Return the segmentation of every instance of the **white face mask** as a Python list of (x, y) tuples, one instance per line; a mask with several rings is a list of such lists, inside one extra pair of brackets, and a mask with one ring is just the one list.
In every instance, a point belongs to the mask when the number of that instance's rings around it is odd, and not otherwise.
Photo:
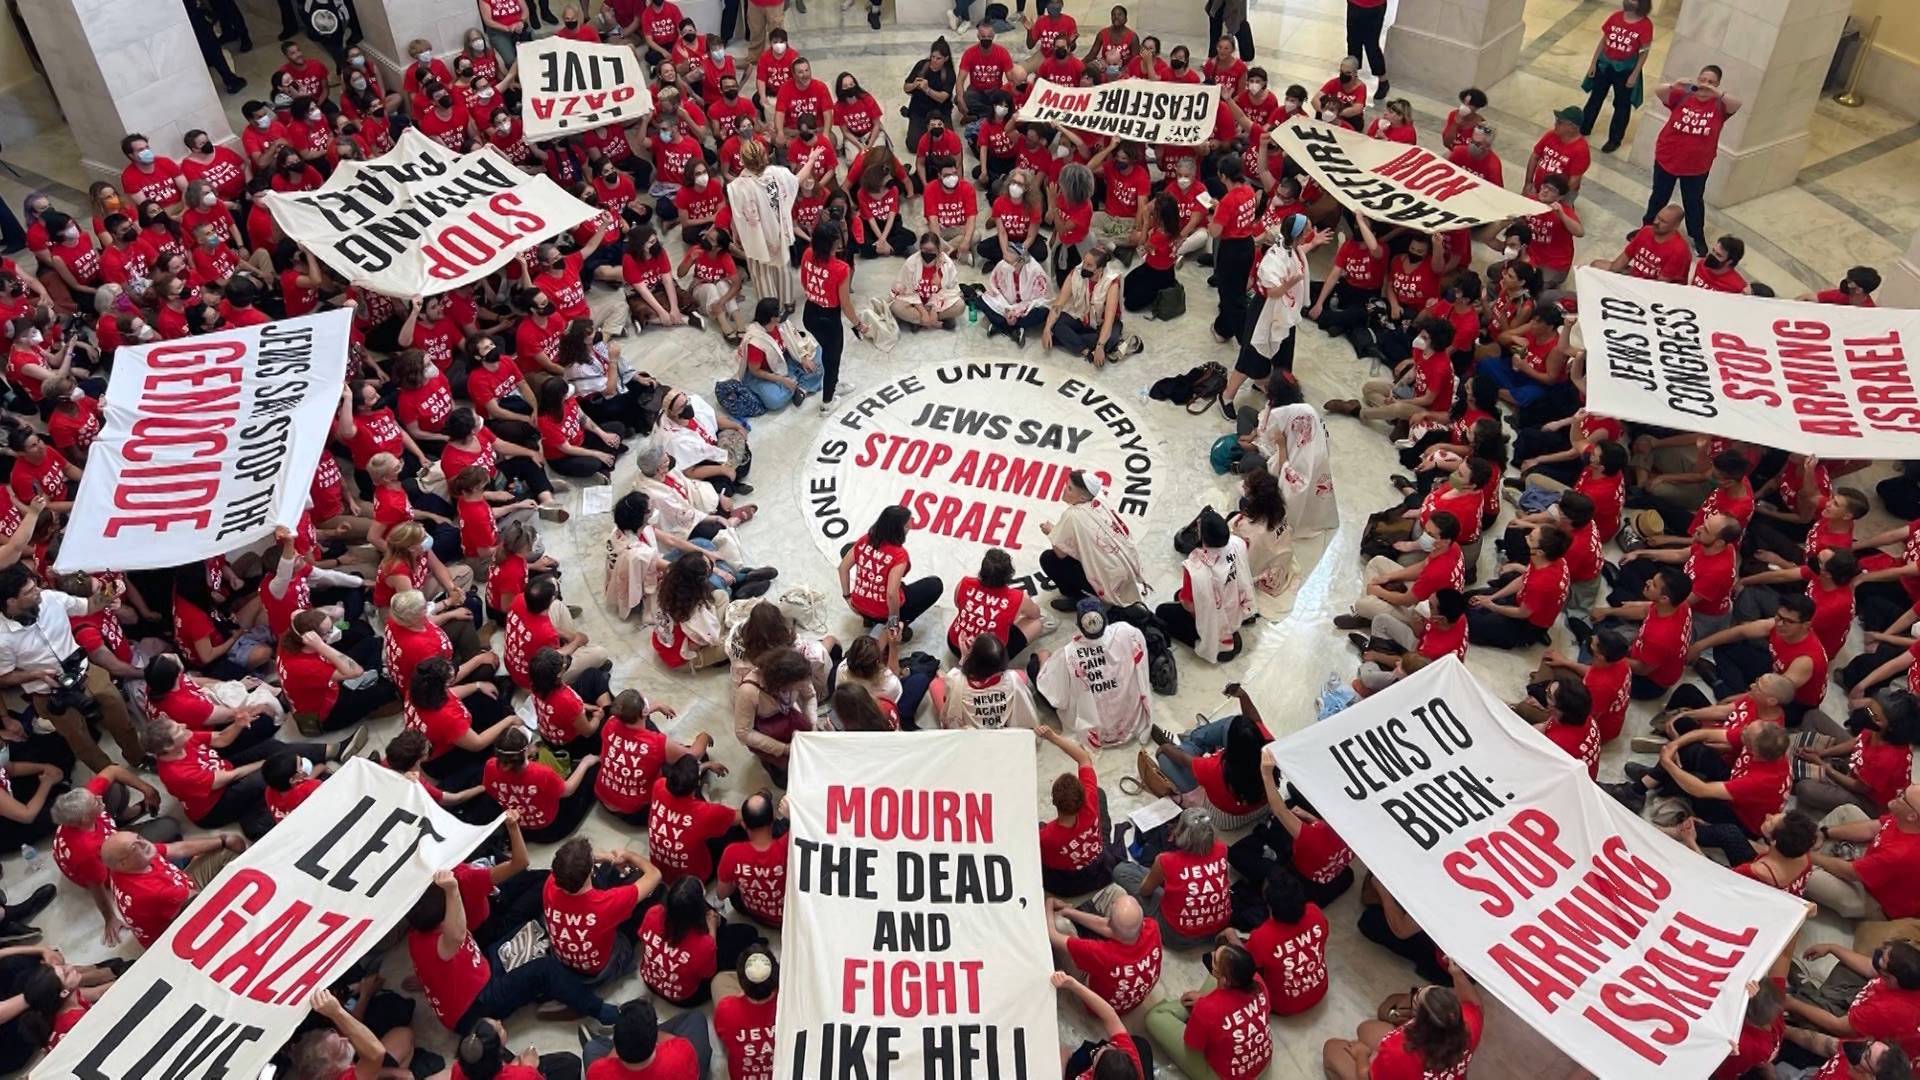
[(1505, 245), (1503, 250), (1506, 258), (1510, 260), (1516, 258), (1520, 252), (1520, 246), (1516, 243), (1510, 242)]
[(269, 113), (263, 113), (254, 120), (256, 128), (263, 131), (269, 129), (273, 121), (273, 116)]
[(1193, 177), (1185, 175), (1176, 176), (1176, 181), (1180, 187), (1185, 188), (1190, 187), (1194, 181)]
[(30, 345), (37, 346), (41, 344), (44, 339), (41, 331), (37, 329), (30, 329), (24, 336), (25, 341)]
[(62, 238), (65, 242), (70, 243), (77, 242), (80, 238), (80, 233), (78, 229), (70, 227), (62, 233)]
[(495, 92), (491, 87), (481, 89), (476, 95), (478, 99), (483, 101), (490, 100), (494, 97)]
[(132, 325), (131, 332), (134, 336), (143, 341), (152, 341), (158, 336), (155, 330), (143, 322), (139, 322)]
[(356, 75), (350, 79), (350, 86), (355, 90), (365, 91), (369, 85), (365, 78)]
[(357, 55), (349, 58), (349, 62), (351, 66), (357, 69), (364, 69), (366, 65), (366, 57)]
[(1065, 159), (1069, 157), (1071, 153), (1071, 148), (1067, 145), (1063, 143), (1054, 147), (1052, 156), (1058, 159)]
[(1022, 198), (1025, 190), (1024, 185), (1018, 183), (1008, 184), (1007, 191), (1008, 197), (1017, 200)]
[(1431, 340), (1427, 335), (1423, 334), (1417, 337), (1413, 343), (1413, 350), (1420, 352), (1429, 352), (1431, 349)]
[(215, 193), (209, 192), (202, 196), (199, 202), (202, 208), (211, 209), (219, 203), (218, 197)]
[(475, 39), (468, 42), (468, 49), (475, 54), (482, 54), (485, 50), (485, 44), (483, 40), (479, 39)]
[(324, 115), (319, 109), (313, 109), (308, 112), (307, 119), (309, 123), (318, 123), (324, 120)]
[(313, 774), (315, 767), (314, 763), (310, 760), (303, 757), (297, 760), (296, 773), (301, 776), (305, 777)]
[(948, 190), (952, 190), (956, 189), (960, 178), (956, 175), (948, 175), (941, 178), (942, 186)]
[(1263, 80), (1249, 80), (1246, 85), (1249, 92), (1255, 94), (1264, 91), (1266, 85)]
[(786, 52), (788, 47), (786, 43), (782, 42), (776, 42), (771, 45), (771, 49), (775, 56), (783, 56)]
[(422, 50), (416, 57), (417, 62), (424, 64), (430, 64), (433, 59), (433, 52), (430, 49), (426, 50)]
[(726, 55), (723, 49), (712, 49), (709, 54), (710, 58), (716, 66), (722, 63)]
[(1433, 534), (1423, 531), (1416, 540), (1417, 545), (1422, 551), (1431, 552), (1437, 545), (1437, 539)]

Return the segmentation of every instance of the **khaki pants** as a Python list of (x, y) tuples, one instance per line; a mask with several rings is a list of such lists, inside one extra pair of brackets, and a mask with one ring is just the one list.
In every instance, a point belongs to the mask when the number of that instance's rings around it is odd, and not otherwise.
[[(1886, 917), (1881, 905), (1869, 894), (1861, 883), (1842, 879), (1817, 866), (1811, 873), (1804, 891), (1805, 898), (1849, 920), (1880, 920)], [(1865, 811), (1856, 805), (1849, 804), (1835, 808), (1822, 819), (1821, 824), (1828, 828), (1872, 819)]]
[(784, 4), (780, 3), (765, 6), (748, 0), (745, 15), (749, 39), (749, 67), (766, 47), (768, 35), (773, 29), (784, 28)]
[[(101, 726), (112, 736), (128, 766), (138, 769), (145, 766), (148, 760), (119, 688), (111, 674), (98, 664), (89, 663), (85, 683), (87, 693), (99, 706)], [(36, 711), (66, 740), (78, 760), (96, 773), (112, 763), (91, 731), (86, 719), (77, 710), (56, 711), (45, 694), (32, 697)]]
[(1422, 407), (1394, 397), (1395, 381), (1384, 378), (1370, 378), (1363, 383), (1361, 389), (1362, 408), (1358, 417), (1364, 421), (1395, 421), (1407, 419), (1422, 411)]
[[(893, 298), (890, 307), (897, 320), (904, 326), (920, 327), (918, 320), (918, 305), (904, 298)], [(948, 309), (934, 312), (939, 320), (951, 320), (957, 318), (965, 309), (963, 302), (956, 301)]]
[[(1372, 620), (1385, 616), (1399, 620), (1417, 632), (1424, 622), (1424, 602), (1404, 607), (1396, 606), (1372, 595), (1364, 593), (1355, 599), (1353, 613)], [(1374, 556), (1365, 567), (1364, 580), (1370, 584), (1402, 568), (1400, 563), (1385, 556)]]

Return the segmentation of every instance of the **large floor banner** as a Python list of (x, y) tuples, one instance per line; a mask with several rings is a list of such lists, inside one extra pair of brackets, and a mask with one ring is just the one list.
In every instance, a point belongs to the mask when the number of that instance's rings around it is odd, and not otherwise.
[(294, 526), (299, 520), (340, 399), (348, 358), (351, 312), (340, 310), (192, 338), (119, 348), (104, 404), (104, 428), (91, 448), (56, 570), (125, 570), (177, 566), (209, 558), (272, 535), (277, 526)]
[(1601, 1080), (1706, 1078), (1725, 1057), (1742, 1027), (1749, 981), (1757, 980), (1793, 938), (1810, 905), (1693, 853), (1614, 801), (1587, 779), (1584, 766), (1526, 725), (1451, 656), (1373, 697), (1273, 744), (1281, 770), (1425, 931), (1485, 989)]
[(1920, 459), (1920, 310), (1850, 307), (1746, 296), (1655, 282), (1582, 266), (1576, 272), (1581, 334), (1587, 351), (1588, 407), (1608, 416), (1734, 438), (1772, 447), (1833, 458)]
[(595, 210), (566, 193), (548, 177), (524, 174), (490, 145), (461, 156), (410, 127), (391, 152), (369, 162), (343, 161), (319, 190), (302, 193), (267, 192), (261, 195), (281, 230), (351, 282), (390, 296), (409, 297), (439, 294), (484, 277), (520, 252), (595, 215)]
[(578, 41), (556, 36), (518, 44), (517, 63), (523, 89), (521, 110), (524, 138), (529, 142), (541, 142), (609, 125), (633, 123), (652, 110), (651, 97), (637, 56), (631, 46)]
[(1058, 1073), (1056, 1012), (1038, 848), (1034, 740), (1026, 731), (951, 731), (903, 739), (882, 733), (809, 733), (793, 742), (788, 801), (792, 827), (774, 1077), (922, 1079), (965, 1076), (1036, 1080)]
[(1092, 87), (1074, 88), (1040, 79), (1015, 118), (1024, 122), (1054, 124), (1118, 139), (1161, 145), (1196, 145), (1212, 138), (1219, 101), (1219, 87), (1211, 84), (1190, 85), (1143, 79), (1129, 78)]
[(456, 864), (483, 840), (493, 825), (465, 825), (437, 806), (418, 782), (357, 758), (227, 868), (206, 888), (32, 1073), (33, 1080), (150, 1080), (157, 1077), (257, 1077), (307, 1015), (312, 990), (327, 986), (386, 934), (430, 884), (433, 874)]
[(1543, 213), (1546, 205), (1493, 184), (1423, 147), (1369, 138), (1363, 133), (1298, 115), (1273, 128), (1272, 136), (1288, 160), (1296, 162), (1325, 190), (1347, 208), (1371, 219), (1431, 233), (1475, 226)]

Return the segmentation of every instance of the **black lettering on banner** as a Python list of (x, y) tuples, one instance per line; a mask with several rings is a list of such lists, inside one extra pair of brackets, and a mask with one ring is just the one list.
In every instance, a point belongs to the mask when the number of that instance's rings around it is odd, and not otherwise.
[[(388, 268), (399, 255), (419, 247), (436, 222), (501, 193), (511, 191), (524, 177), (508, 174), (490, 157), (479, 157), (462, 165), (460, 173), (448, 177), (449, 164), (424, 154), (403, 167), (368, 166), (351, 186), (337, 191), (295, 195), (292, 200), (321, 213), (334, 231), (344, 234), (330, 246), (334, 251), (364, 273), (377, 273)], [(399, 182), (414, 182), (449, 177), (432, 187), (414, 192), (410, 201), (400, 204), (406, 195)], [(381, 176), (395, 176), (393, 185), (381, 180)]]
[(1426, 851), (1456, 831), (1489, 818), (1512, 799), (1512, 794), (1496, 790), (1495, 778), (1474, 773), (1472, 765), (1450, 760), (1476, 743), (1472, 731), (1445, 698), (1436, 696), (1412, 707), (1405, 718), (1397, 714), (1349, 735), (1327, 748), (1333, 765), (1346, 780), (1341, 793), (1354, 802), (1373, 802), (1413, 841)]
[(600, 126), (627, 118), (627, 104), (638, 98), (627, 66), (632, 57), (618, 52), (582, 51), (554, 42), (549, 50), (539, 56), (538, 88), (527, 104), (537, 119), (554, 121), (559, 131)]
[(1344, 202), (1364, 210), (1370, 216), (1426, 232), (1433, 233), (1460, 227), (1472, 219), (1408, 192), (1396, 184), (1366, 171), (1355, 164), (1331, 134), (1314, 127), (1295, 124), (1286, 129), (1302, 143), (1317, 179)]
[[(171, 1000), (176, 989), (163, 978), (157, 978), (75, 1065), (73, 1075), (80, 1080), (176, 1080), (227, 1075), (233, 1056), (249, 1043), (257, 1042), (265, 1033), (261, 1027), (228, 1021), (191, 1001), (169, 1021), (168, 1016), (182, 1003)], [(145, 1049), (134, 1062), (124, 1065), (112, 1064), (111, 1059), (144, 1045)]]

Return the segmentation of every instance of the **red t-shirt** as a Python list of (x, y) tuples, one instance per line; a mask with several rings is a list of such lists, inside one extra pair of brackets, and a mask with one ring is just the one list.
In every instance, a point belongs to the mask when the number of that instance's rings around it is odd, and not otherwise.
[(1012, 57), (1006, 48), (996, 43), (984, 47), (978, 44), (966, 49), (959, 58), (957, 66), (960, 72), (966, 73), (969, 79), (969, 90), (983, 94), (1003, 88), (1008, 73), (1013, 65)]
[(1733, 812), (1741, 825), (1749, 835), (1759, 836), (1766, 816), (1779, 812), (1785, 802), (1791, 786), (1790, 761), (1784, 756), (1768, 763), (1748, 756), (1745, 770), (1737, 768), (1725, 784)]
[(205, 732), (193, 732), (181, 758), (170, 760), (155, 760), (155, 770), (168, 792), (178, 799), (189, 819), (197, 822), (213, 809), (221, 796), (214, 786), (216, 774), (226, 768), (225, 764), (211, 744), (211, 735)]
[[(614, 1053), (599, 1059), (585, 1069), (585, 1080), (705, 1080), (699, 1075), (698, 1059), (691, 1043), (680, 1037), (661, 1033), (652, 1063), (644, 1068), (627, 1065)], [(762, 7), (761, 0), (749, 0)], [(502, 1080), (518, 1080), (502, 1076)], [(539, 1080), (536, 1076), (526, 1080)]]
[(483, 769), (483, 787), (503, 808), (518, 811), (523, 825), (528, 828), (539, 829), (551, 824), (557, 817), (566, 782), (555, 770), (540, 761), (529, 761), (519, 769), (509, 770), (502, 768), (497, 759), (489, 757)]
[(803, 256), (800, 271), (801, 282), (807, 302), (822, 307), (837, 311), (839, 306), (841, 289), (852, 273), (846, 262), (838, 258), (829, 258), (824, 264), (817, 260), (810, 248)]
[[(104, 808), (94, 821), (85, 826), (60, 826), (55, 829), (52, 852), (55, 863), (68, 879), (82, 889), (108, 884), (109, 873), (100, 856), (100, 850), (104, 840), (118, 827)], [(104, 799), (113, 782), (104, 776), (94, 776), (85, 786), (86, 791)]]
[(713, 877), (714, 869), (707, 841), (722, 835), (734, 824), (735, 812), (728, 807), (693, 796), (679, 797), (670, 792), (663, 777), (654, 782), (648, 826), (648, 836), (652, 860), (669, 883), (681, 877), (691, 876), (704, 881)]
[(168, 860), (166, 845), (156, 844), (153, 860), (145, 871), (133, 874), (109, 873), (110, 885), (116, 910), (142, 947), (151, 948), (166, 931), (172, 921), (188, 904), (195, 892), (194, 884), (188, 876)]
[(432, 757), (439, 757), (455, 747), (459, 738), (471, 729), (472, 721), (470, 712), (459, 698), (449, 693), (444, 704), (437, 709), (422, 711), (409, 702), (402, 708), (405, 726), (424, 735), (430, 744)]
[[(1785, 1015), (1781, 1012), (1768, 1027), (1754, 1027), (1749, 1024), (1743, 1024), (1734, 1049), (1711, 1075), (1710, 1080), (1742, 1080), (1749, 1070), (1771, 1062), (1780, 1048), (1785, 1028)], [(1785, 978), (1771, 979), (1778, 993), (1784, 998), (1787, 992)]]
[(438, 950), (440, 934), (437, 928), (429, 931), (409, 930), (407, 936), (408, 952), (429, 1004), (442, 1024), (449, 1029), (457, 1028), (460, 1020), (485, 988), (490, 978), (491, 970), (477, 943), (469, 932), (452, 960), (442, 960)]
[(1708, 552), (1696, 542), (1690, 546), (1688, 557), (1683, 568), (1692, 585), (1691, 604), (1694, 610), (1704, 615), (1724, 615), (1730, 608), (1732, 590), (1737, 573), (1738, 550), (1728, 544), (1718, 553)]
[(284, 820), (286, 816), (319, 790), (321, 781), (317, 778), (309, 777), (295, 783), (286, 791), (280, 791), (269, 786), (265, 789), (264, 803), (272, 813), (276, 822)]
[(1884, 975), (1874, 979), (1861, 989), (1847, 1010), (1846, 1017), (1860, 1037), (1892, 1041), (1911, 1056), (1920, 1053), (1920, 990), (1902, 989)]
[(554, 954), (570, 968), (587, 976), (598, 975), (612, 958), (619, 926), (630, 916), (641, 900), (638, 890), (630, 884), (610, 889), (587, 888), (579, 893), (567, 892), (549, 875), (543, 889), (544, 921)]
[(1371, 1061), (1368, 1076), (1371, 1080), (1465, 1080), (1473, 1052), (1480, 1040), (1483, 1023), (1483, 1010), (1479, 1005), (1463, 1002), (1461, 1006), (1462, 1020), (1469, 1033), (1468, 1050), (1459, 1062), (1445, 1070), (1431, 1071), (1424, 1060), (1405, 1044), (1405, 1027), (1395, 1028), (1382, 1039)]
[(595, 798), (603, 805), (619, 814), (630, 814), (650, 805), (654, 783), (664, 763), (666, 736), (643, 726), (610, 719), (601, 728), (601, 759), (595, 782)]
[(715, 1004), (713, 1015), (714, 1028), (726, 1053), (730, 1080), (773, 1080), (775, 1023), (778, 1003), (777, 994), (757, 1003), (741, 993), (722, 999)]
[(1048, 869), (1068, 871), (1083, 869), (1101, 856), (1105, 845), (1099, 826), (1099, 787), (1097, 774), (1091, 766), (1081, 766), (1076, 775), (1083, 796), (1083, 806), (1072, 826), (1066, 826), (1053, 819), (1039, 825), (1039, 838), (1042, 867)]
[(1644, 226), (1634, 234), (1626, 249), (1627, 259), (1624, 273), (1645, 279), (1677, 283), (1685, 281), (1689, 272), (1693, 255), (1686, 238), (1677, 231), (1662, 240), (1655, 237), (1652, 226)]
[(1258, 213), (1257, 192), (1250, 186), (1244, 184), (1229, 189), (1220, 199), (1214, 209), (1212, 223), (1222, 225), (1221, 239), (1244, 239), (1253, 237), (1258, 229)]
[(1609, 742), (1618, 736), (1623, 728), (1625, 713), (1631, 701), (1631, 671), (1625, 662), (1608, 663), (1597, 660), (1589, 666), (1583, 681), (1592, 701), (1594, 725), (1599, 729), (1602, 743)]
[(1562, 142), (1554, 131), (1548, 130), (1534, 145), (1535, 169), (1528, 182), (1536, 185), (1548, 174), (1561, 174), (1570, 180), (1584, 175), (1591, 165), (1591, 148), (1585, 137), (1577, 134), (1569, 141)]
[(1327, 823), (1318, 819), (1305, 822), (1300, 833), (1295, 839), (1292, 858), (1293, 868), (1308, 881), (1323, 885), (1331, 883), (1347, 870), (1354, 857), (1353, 852)]
[(750, 841), (739, 841), (727, 846), (722, 854), (717, 873), (717, 881), (735, 886), (734, 904), (761, 921), (778, 928), (782, 921), (787, 878), (788, 838), (783, 835), (774, 838), (765, 850), (756, 849)]
[(1601, 742), (1599, 730), (1589, 717), (1587, 722), (1578, 725), (1551, 721), (1542, 730), (1547, 738), (1573, 758), (1585, 762), (1591, 778), (1597, 779)]
[(1228, 924), (1231, 916), (1225, 845), (1217, 841), (1209, 852), (1197, 855), (1176, 851), (1163, 852), (1158, 858), (1165, 880), (1165, 892), (1160, 912), (1167, 923), (1183, 936), (1193, 938), (1211, 937)]
[(1298, 923), (1285, 923), (1269, 918), (1247, 936), (1246, 945), (1259, 968), (1261, 977), (1270, 991), (1272, 1012), (1278, 1015), (1294, 1015), (1316, 1006), (1324, 997), (1329, 987), (1325, 953), (1329, 930), (1325, 915), (1317, 905), (1309, 903)]
[(897, 545), (875, 546), (864, 536), (854, 545), (855, 557), (849, 573), (850, 590), (849, 603), (856, 612), (869, 618), (886, 619), (889, 612), (888, 582), (894, 568), (899, 565), (910, 569), (911, 561), (906, 549)]
[(1376, 256), (1362, 241), (1350, 239), (1343, 242), (1335, 253), (1335, 266), (1341, 273), (1342, 283), (1354, 289), (1369, 293), (1378, 292), (1385, 279), (1388, 261), (1384, 249)]
[(1672, 175), (1682, 177), (1703, 175), (1709, 171), (1717, 153), (1719, 136), (1729, 116), (1720, 97), (1701, 98), (1676, 85), (1669, 90), (1666, 105), (1670, 111), (1667, 122), (1658, 135), (1655, 148), (1655, 162)]
[(183, 676), (171, 691), (157, 697), (150, 697), (149, 708), (153, 714), (180, 724), (195, 732), (204, 731), (217, 705), (197, 683)]
[(1713, 291), (1735, 294), (1743, 293), (1747, 287), (1748, 283), (1735, 267), (1729, 266), (1717, 271), (1708, 267), (1705, 259), (1701, 258), (1695, 261), (1689, 282), (1692, 286)]
[(716, 941), (704, 924), (685, 934), (677, 941), (667, 941), (665, 905), (654, 905), (643, 918), (639, 931), (640, 971), (643, 981), (655, 994), (675, 1002), (684, 1001), (694, 995), (717, 971)]
[(1153, 920), (1145, 920), (1135, 941), (1129, 943), (1107, 938), (1070, 936), (1065, 950), (1073, 966), (1084, 973), (1088, 988), (1122, 1014), (1140, 1006), (1160, 979), (1164, 955), (1159, 925)]
[(1532, 234), (1532, 238), (1527, 248), (1527, 261), (1542, 269), (1563, 272), (1570, 270), (1574, 257), (1575, 239), (1557, 209), (1564, 209), (1565, 216), (1577, 222), (1580, 216), (1572, 205), (1561, 203), (1558, 208), (1551, 208), (1528, 219)]
[(1671, 687), (1678, 682), (1686, 666), (1686, 649), (1691, 639), (1691, 608), (1683, 604), (1666, 616), (1651, 609), (1629, 651), (1629, 658), (1648, 665), (1647, 677), (1661, 687)]
[(1852, 864), (1862, 883), (1891, 920), (1920, 916), (1920, 833), (1908, 833), (1899, 829), (1889, 815), (1879, 818), (1879, 829), (1860, 858)]
[(1215, 989), (1202, 996), (1193, 1006), (1183, 1035), (1185, 1046), (1200, 1052), (1215, 1076), (1223, 1080), (1256, 1080), (1264, 1075), (1272, 1057), (1272, 1045), (1269, 1024), (1269, 996), (1262, 980), (1257, 975), (1251, 990)]
[(1652, 19), (1643, 17), (1635, 21), (1628, 21), (1622, 12), (1616, 10), (1605, 20), (1602, 30), (1603, 52), (1608, 59), (1616, 61), (1631, 60), (1651, 47), (1655, 37)]

